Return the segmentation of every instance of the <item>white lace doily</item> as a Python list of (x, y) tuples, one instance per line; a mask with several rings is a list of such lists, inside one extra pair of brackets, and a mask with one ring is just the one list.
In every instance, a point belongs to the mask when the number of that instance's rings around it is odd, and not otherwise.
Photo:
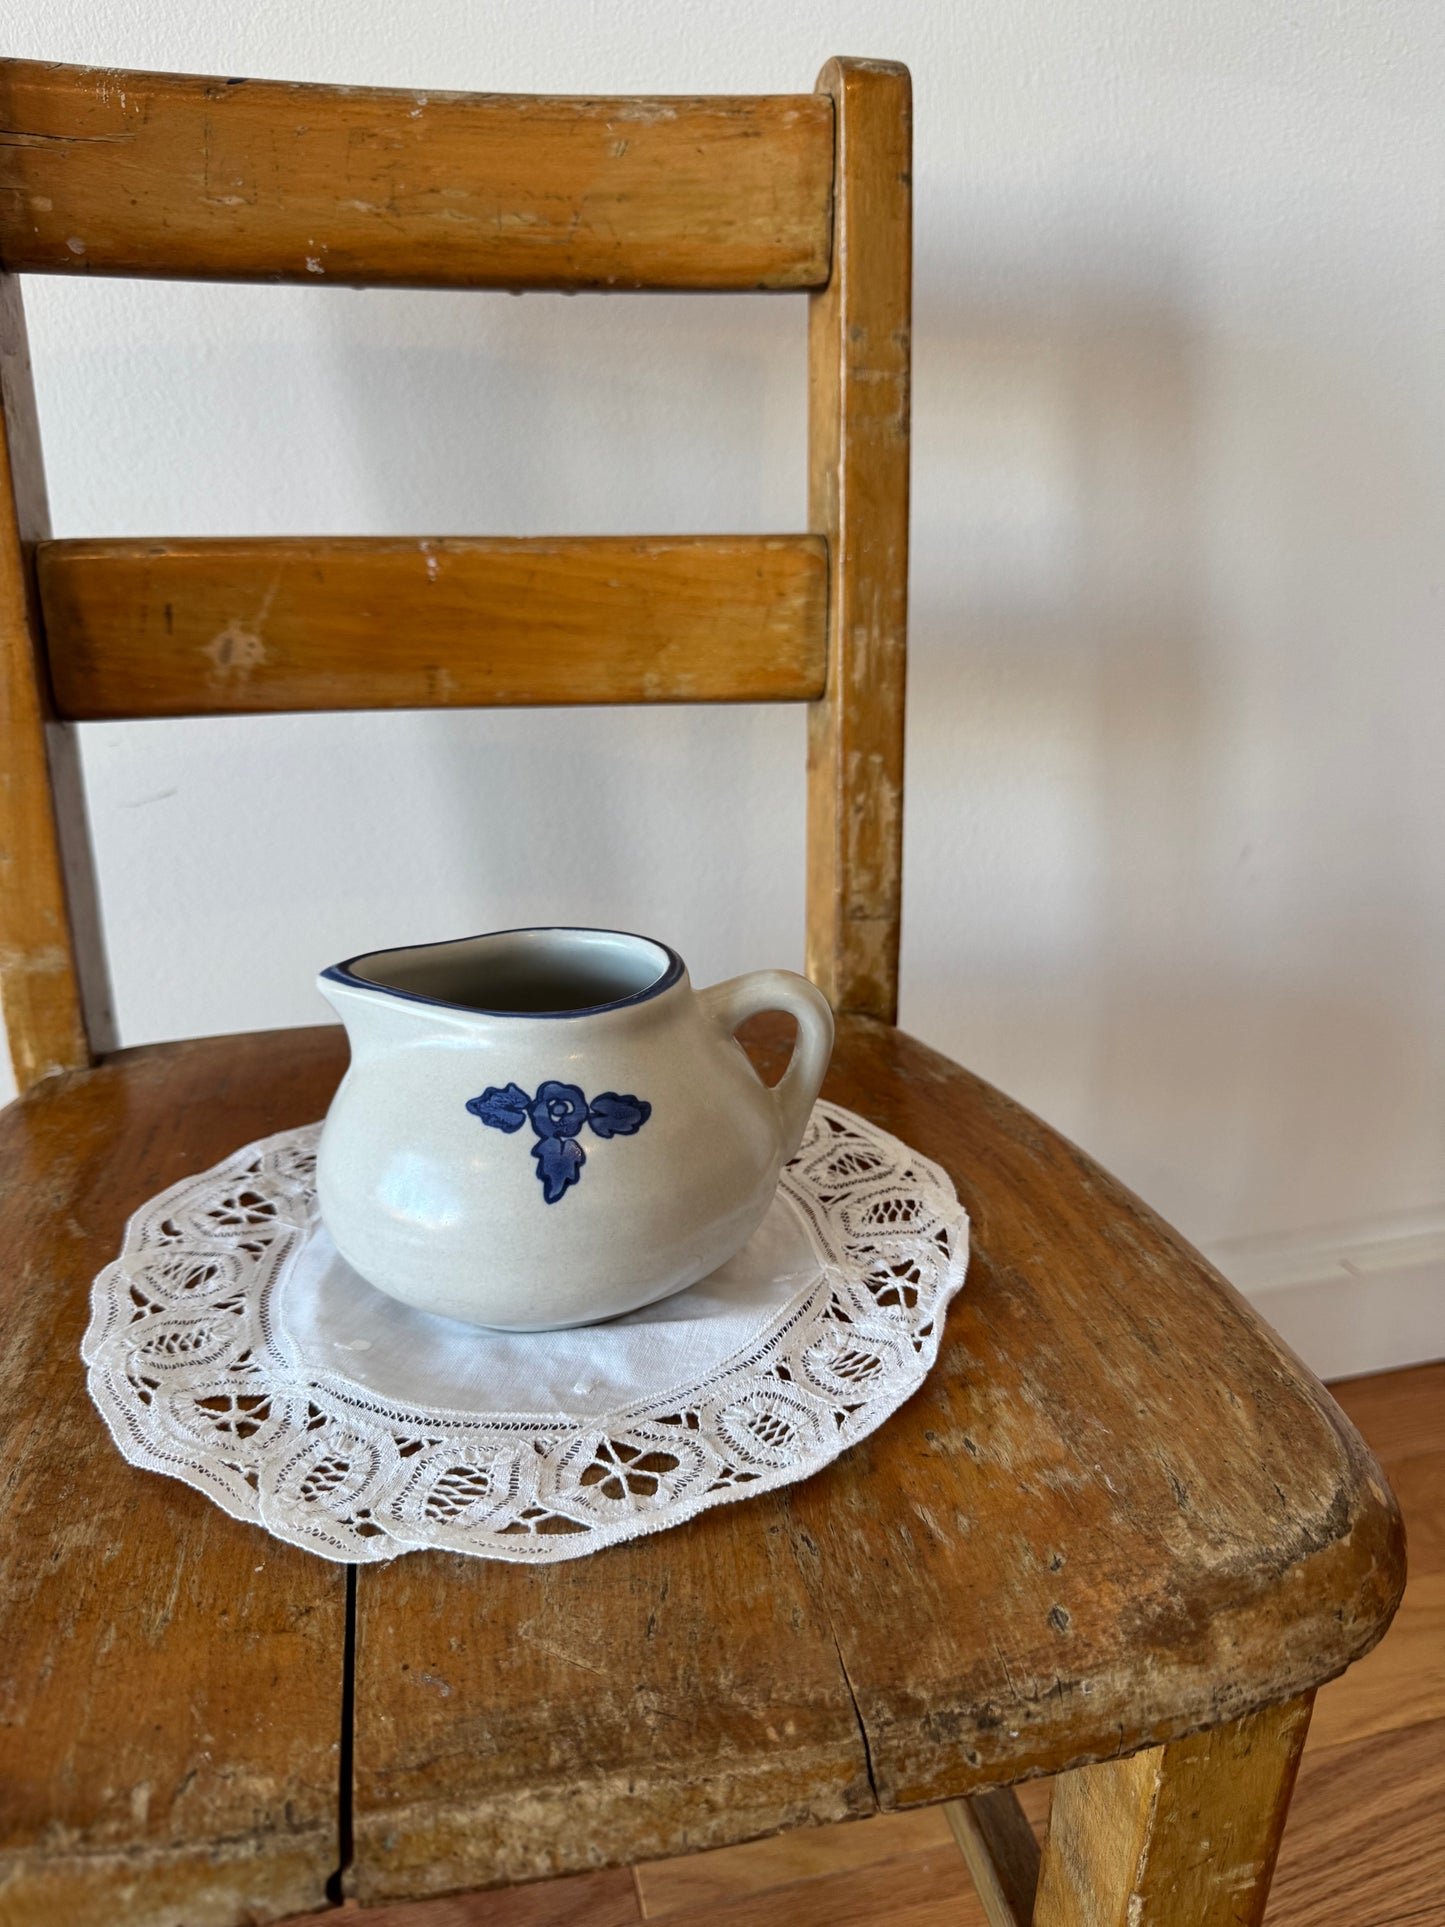
[(807, 1477), (877, 1426), (919, 1387), (937, 1355), (944, 1310), (965, 1276), (968, 1221), (944, 1172), (853, 1113), (820, 1101), (765, 1224), (735, 1260), (685, 1293), (603, 1325), (547, 1334), (497, 1335), (414, 1311), (373, 1290), (339, 1258), (317, 1215), (313, 1182), (318, 1125), (265, 1138), (154, 1198), (130, 1220), (121, 1255), (96, 1278), (83, 1352), (92, 1396), (127, 1460), (187, 1481), (236, 1516), (334, 1561), (371, 1563), (423, 1546), (521, 1562), (557, 1561), (684, 1520), (702, 1509)]

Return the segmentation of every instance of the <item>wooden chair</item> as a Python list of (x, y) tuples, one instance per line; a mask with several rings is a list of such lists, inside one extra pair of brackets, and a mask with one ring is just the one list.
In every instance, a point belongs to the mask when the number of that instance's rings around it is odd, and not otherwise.
[[(0, 842), (5, 1012), (24, 1098), (0, 1119), (6, 1413), (0, 1640), (5, 1678), (0, 1913), (12, 1923), (243, 1922), (315, 1908), (344, 1891), (368, 1902), (538, 1879), (930, 1802), (950, 1801), (995, 1923), (1257, 1923), (1315, 1690), (1380, 1638), (1404, 1583), (1400, 1519), (1378, 1468), (1330, 1398), (1223, 1281), (1146, 1208), (1044, 1124), (896, 1028), (908, 464), (910, 99), (901, 66), (833, 61), (810, 96), (656, 101), (443, 96), (119, 73), (12, 62), (0, 66), (0, 201), (6, 462), (0, 463)], [(814, 1480), (579, 1562), (538, 1569), (422, 1554), (347, 1573), (237, 1524), (193, 1492), (123, 1464), (88, 1402), (77, 1356), (89, 1285), (139, 1201), (250, 1138), (318, 1117), (343, 1066), (341, 1033), (327, 1028), (91, 1054), (78, 983), (89, 918), (65, 730), (85, 720), (340, 707), (790, 699), (810, 704), (807, 960), (840, 1018), (829, 1091), (948, 1167), (975, 1220), (973, 1268), (928, 1386), (880, 1432)], [(811, 309), (810, 531), (771, 539), (50, 541), (16, 276), (28, 271), (487, 288), (807, 290)], [(1009, 1783), (1059, 1774), (1042, 1864)], [(766, 1027), (750, 1043), (762, 1063), (787, 1047)], [(69, 910), (56, 823), (70, 846)]]

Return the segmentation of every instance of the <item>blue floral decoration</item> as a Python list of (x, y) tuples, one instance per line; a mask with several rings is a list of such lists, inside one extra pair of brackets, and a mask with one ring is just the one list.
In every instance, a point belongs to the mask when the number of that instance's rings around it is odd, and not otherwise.
[(546, 1204), (556, 1204), (579, 1178), (587, 1156), (578, 1139), (585, 1124), (601, 1139), (634, 1135), (651, 1117), (651, 1104), (632, 1095), (605, 1092), (589, 1103), (580, 1087), (551, 1079), (540, 1086), (534, 1098), (513, 1082), (504, 1087), (491, 1087), (468, 1101), (465, 1108), (487, 1126), (511, 1135), (530, 1122), (537, 1139), (531, 1149)]

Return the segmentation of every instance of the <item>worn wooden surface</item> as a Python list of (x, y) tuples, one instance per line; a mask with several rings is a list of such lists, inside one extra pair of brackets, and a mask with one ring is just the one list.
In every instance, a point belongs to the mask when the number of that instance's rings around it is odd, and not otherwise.
[[(794, 1729), (790, 1818), (836, 1799), (845, 1729), (818, 1740), (819, 1651), (841, 1670), (866, 1741), (872, 1795), (885, 1809), (937, 1799), (1173, 1737), (1307, 1689), (1373, 1643), (1387, 1621), (1402, 1582), (1398, 1516), (1368, 1456), (1320, 1389), (1194, 1254), (1070, 1146), (987, 1087), (887, 1026), (845, 1017), (826, 1089), (953, 1170), (975, 1220), (975, 1256), (935, 1373), (880, 1433), (805, 1485), (570, 1567), (498, 1575), (440, 1555), (359, 1574), (355, 1891), (366, 1898), (574, 1870), (603, 1858), (674, 1853), (759, 1831), (755, 1773), (775, 1760), (779, 1682)], [(759, 1549), (786, 1625), (759, 1603)], [(753, 1029), (754, 1047), (781, 1054), (784, 1025)], [(441, 1772), (462, 1794), (455, 1807), (425, 1791)], [(669, 1806), (652, 1778), (661, 1759), (674, 1775)], [(714, 1673), (699, 1660), (730, 1649), (732, 1662)], [(653, 1612), (666, 1637), (642, 1637)], [(658, 1709), (651, 1736), (637, 1707)]]
[[(634, 1869), (635, 1894), (622, 1875), (600, 1875), (361, 1912), (355, 1927), (636, 1927), (643, 1921), (667, 1927), (903, 1927), (991, 1927), (949, 1835), (941, 1807), (835, 1827), (797, 1831), (763, 1841)], [(1305, 1752), (1266, 1917), (1268, 1927), (1440, 1927), (1445, 1879), (1445, 1726), (1407, 1727), (1366, 1745)], [(313, 1916), (303, 1927), (331, 1927), (335, 1916)]]
[(4, 1927), (222, 1927), (319, 1906), (337, 1859), (345, 1573), (235, 1521), (192, 1489), (125, 1464), (89, 1400), (78, 1355), (92, 1275), (118, 1250), (126, 1216), (150, 1194), (258, 1135), (310, 1118), (340, 1066), (336, 1038), (324, 1031), (140, 1050), (100, 1068), (49, 1081), (0, 1116), (0, 1374), (7, 1396), (0, 1448), (0, 1914)]
[[(569, 1565), (531, 1570), (422, 1554), (358, 1573), (353, 1891), (400, 1897), (676, 1853), (802, 1822), (923, 1801), (1177, 1737), (1328, 1677), (1374, 1642), (1400, 1585), (1399, 1522), (1371, 1459), (1325, 1395), (1196, 1257), (1081, 1155), (988, 1087), (887, 1026), (845, 1017), (827, 1090), (952, 1169), (975, 1221), (972, 1269), (930, 1381), (881, 1431), (810, 1482)], [(16, 1893), (62, 1891), (77, 1921), (84, 1890), (108, 1920), (229, 1919), (222, 1896), (240, 1891), (261, 1913), (316, 1904), (335, 1849), (341, 1575), (232, 1522), (192, 1492), (121, 1464), (86, 1400), (75, 1357), (89, 1275), (116, 1248), (125, 1214), (159, 1187), (256, 1135), (322, 1114), (345, 1058), (340, 1032), (324, 1029), (147, 1048), (44, 1086), (3, 1118), (7, 1380), (27, 1401), (8, 1428), (0, 1649), (8, 1652), (2, 1864)], [(748, 1039), (762, 1063), (782, 1059), (787, 1025), (759, 1019)], [(212, 1911), (173, 1911), (187, 1882)]]
[(15, 271), (435, 287), (734, 289), (813, 287), (828, 278), (831, 103), (812, 96), (576, 99), (355, 88), (71, 67), (15, 60), (0, 64), (0, 265)]
[(0, 273), (0, 1003), (17, 1085), (22, 1090), (54, 1070), (74, 1068), (89, 1061), (47, 756), (45, 691), (39, 675), (39, 617), (32, 571), (34, 544), (50, 533), (29, 354), (18, 280)]
[(735, 1838), (872, 1811), (865, 1752), (822, 1602), (810, 1594), (789, 1529), (782, 1499), (717, 1508), (690, 1526), (685, 1548), (668, 1532), (556, 1568), (497, 1567), (434, 1552), (358, 1572), (353, 1863), (346, 1888), (365, 1902), (525, 1880), (724, 1843)]
[(51, 676), (60, 713), (78, 719), (351, 708), (814, 698), (824, 685), (827, 549), (819, 537), (707, 537), (597, 538), (272, 538), (54, 542), (41, 547), (38, 571)]
[(815, 1565), (868, 1738), (874, 1783), (884, 1808), (914, 1804), (1178, 1736), (1302, 1692), (1370, 1647), (1388, 1622), (1404, 1579), (1399, 1514), (1375, 1464), (1322, 1388), (1193, 1250), (1065, 1140), (946, 1059), (880, 1024), (844, 1023), (844, 1043), (828, 1090), (952, 1170), (973, 1219), (972, 1266), (935, 1373), (888, 1427), (794, 1493), (790, 1516)]
[[(1445, 1482), (1432, 1476), (1445, 1461), (1445, 1363), (1336, 1385), (1335, 1396), (1377, 1450), (1403, 1505), (1411, 1546), (1411, 1577), (1400, 1612), (1380, 1647), (1318, 1695), (1266, 1918), (1273, 1927), (1438, 1927), (1445, 1884), (1445, 1720), (1428, 1687), (1421, 1693), (1420, 1643), (1413, 1637), (1419, 1581), (1445, 1571)], [(620, 1875), (599, 1875), (363, 1912), (363, 1927), (637, 1927), (641, 1921), (675, 1927), (882, 1927), (989, 1927), (983, 1904), (970, 1889), (942, 1807), (933, 1806), (831, 1827), (803, 1829), (741, 1845), (635, 1867), (635, 1896)], [(1043, 1839), (1054, 1781), (1033, 1780), (1016, 1789), (1034, 1832)]]
[(893, 1021), (896, 1015), (901, 893), (903, 748), (908, 531), (911, 286), (911, 91), (907, 70), (890, 62), (833, 61), (817, 83), (834, 102), (836, 127), (834, 268), (827, 288), (809, 299), (809, 493), (811, 526), (829, 542), (828, 690), (809, 713), (807, 970), (837, 1009)]
[(1033, 1927), (1260, 1927), (1308, 1725), (1313, 1695), (1308, 1693), (1279, 1707), (1265, 1708), (1227, 1726), (1062, 1776), (1055, 1788), (1039, 1880)]

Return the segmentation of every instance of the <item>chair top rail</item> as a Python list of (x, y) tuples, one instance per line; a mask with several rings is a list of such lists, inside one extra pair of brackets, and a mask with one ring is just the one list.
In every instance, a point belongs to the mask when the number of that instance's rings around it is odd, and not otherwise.
[(148, 73), (0, 60), (0, 269), (17, 272), (437, 288), (749, 291), (818, 288), (830, 273), (834, 108), (826, 95), (578, 98), (409, 91)]

